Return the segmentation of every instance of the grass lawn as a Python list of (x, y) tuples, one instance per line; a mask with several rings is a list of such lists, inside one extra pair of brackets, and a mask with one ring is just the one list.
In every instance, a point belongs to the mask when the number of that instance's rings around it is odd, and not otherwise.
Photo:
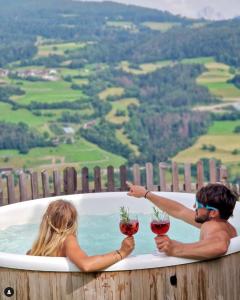
[(189, 58), (181, 60), (180, 62), (186, 64), (206, 64), (215, 63), (215, 61), (214, 57), (198, 57), (196, 58)]
[(23, 109), (15, 110), (11, 110), (11, 105), (4, 103), (0, 102), (0, 121), (15, 123), (23, 122), (27, 124), (31, 127), (38, 128), (42, 126), (49, 121), (54, 119), (54, 117), (50, 117), (42, 116), (41, 117), (33, 115), (30, 111)]
[[(24, 90), (26, 94), (19, 96), (12, 96), (12, 99), (20, 103), (25, 104), (29, 104), (33, 101), (44, 103), (54, 103), (66, 101), (73, 101), (85, 98), (86, 96), (79, 90), (74, 90), (70, 88), (72, 83), (66, 82), (62, 80), (56, 81), (41, 81), (35, 82), (20, 80), (21, 81), (17, 80), (23, 84), (18, 86)], [(15, 79), (12, 83), (17, 83)]]
[[(115, 101), (111, 102), (112, 106), (112, 110), (105, 116), (106, 120), (115, 124), (121, 124), (128, 121), (129, 120), (128, 113), (128, 106), (132, 104), (138, 105), (139, 104), (138, 99), (134, 98), (125, 98), (118, 101)], [(116, 116), (117, 109), (118, 110), (123, 111), (125, 112), (125, 116)]]
[[(118, 167), (126, 162), (126, 159), (120, 156), (112, 154), (83, 139), (81, 139), (72, 144), (63, 144), (56, 147), (37, 148), (31, 149), (27, 155), (20, 154), (15, 150), (0, 150), (0, 163), (2, 167), (7, 166), (11, 166), (15, 168), (21, 168), (24, 166), (28, 168), (34, 167), (39, 169), (46, 168), (50, 168), (68, 166), (72, 164), (75, 166), (86, 166), (91, 168), (96, 166), (105, 167), (109, 165), (113, 165), (114, 167)], [(9, 162), (4, 162), (4, 158), (9, 157)], [(61, 163), (56, 164), (56, 161), (61, 161)]]
[(138, 156), (140, 153), (137, 145), (132, 144), (131, 140), (124, 134), (123, 129), (119, 129), (117, 130), (116, 131), (116, 136), (119, 141), (123, 144), (124, 144), (128, 145), (131, 150), (133, 151), (136, 156)]
[(176, 26), (180, 26), (181, 24), (182, 23), (172, 22), (143, 22), (145, 23), (141, 23), (145, 26), (151, 29), (151, 30), (155, 30), (163, 32), (165, 32), (172, 28)]
[[(240, 134), (232, 133), (235, 127), (240, 125), (240, 121), (218, 121), (213, 124), (209, 129), (208, 134), (201, 136), (192, 147), (186, 149), (178, 153), (172, 160), (183, 163), (188, 162), (196, 163), (199, 159), (204, 158), (215, 158), (220, 160), (224, 163), (239, 163), (240, 159), (240, 154), (234, 156), (231, 152), (235, 149), (240, 149)], [(204, 144), (207, 145), (213, 145), (216, 147), (216, 151), (212, 152), (201, 149)]]
[(86, 43), (77, 43), (72, 42), (68, 43), (60, 43), (48, 44), (40, 45), (38, 46), (38, 50), (37, 57), (40, 57), (52, 55), (64, 55), (65, 51), (67, 50), (71, 51), (83, 48), (84, 47), (88, 44)]
[(232, 84), (227, 82), (230, 78), (231, 79), (234, 75), (230, 73), (230, 68), (228, 65), (221, 63), (214, 62), (210, 62), (205, 64), (207, 71), (202, 74), (202, 75), (198, 77), (197, 82), (199, 84), (207, 87), (212, 94), (222, 98), (225, 100), (229, 101), (236, 100), (236, 98), (240, 97), (240, 91), (237, 87)]
[(108, 88), (98, 94), (100, 99), (102, 100), (106, 100), (108, 98), (106, 97), (113, 96), (122, 96), (124, 93), (124, 88), (120, 87), (110, 87), (112, 88)]
[(163, 60), (165, 61), (160, 61), (153, 63), (144, 63), (139, 65), (139, 69), (135, 69), (130, 67), (130, 63), (127, 61), (122, 61), (120, 64), (120, 68), (124, 71), (128, 73), (130, 73), (134, 75), (141, 75), (150, 73), (156, 71), (156, 70), (164, 67), (173, 65), (173, 62), (169, 60)]

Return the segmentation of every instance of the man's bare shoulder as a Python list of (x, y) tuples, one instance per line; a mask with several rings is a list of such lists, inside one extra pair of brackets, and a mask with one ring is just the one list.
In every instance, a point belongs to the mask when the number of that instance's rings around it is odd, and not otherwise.
[(220, 220), (216, 221), (215, 220), (211, 220), (202, 224), (201, 231), (201, 240), (202, 238), (206, 238), (209, 236), (221, 234), (227, 235), (230, 238), (237, 236), (237, 233), (235, 228), (228, 222), (224, 220)]

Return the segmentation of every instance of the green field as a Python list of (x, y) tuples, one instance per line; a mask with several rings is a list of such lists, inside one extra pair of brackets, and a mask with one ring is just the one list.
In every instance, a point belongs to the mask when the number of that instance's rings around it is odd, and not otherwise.
[(132, 68), (130, 67), (130, 63), (126, 61), (123, 61), (121, 62), (119, 67), (124, 71), (128, 73), (130, 73), (134, 75), (142, 75), (154, 72), (158, 69), (168, 66), (172, 66), (174, 64), (172, 61), (168, 60), (163, 60), (165, 61), (160, 61), (153, 63), (144, 63), (139, 65), (138, 68), (139, 69)]
[(131, 140), (128, 138), (126, 134), (124, 134), (123, 129), (120, 129), (116, 130), (116, 136), (119, 141), (123, 144), (128, 145), (131, 150), (133, 151), (136, 156), (138, 156), (140, 153), (137, 145), (132, 144)]
[[(123, 124), (123, 123), (128, 121), (129, 120), (128, 113), (128, 106), (132, 104), (137, 105), (139, 104), (138, 99), (134, 98), (125, 98), (111, 103), (112, 107), (112, 109), (106, 116), (106, 120), (115, 124)], [(117, 110), (122, 111), (125, 113), (125, 116), (116, 116), (116, 114)]]
[(0, 121), (15, 123), (23, 122), (34, 128), (40, 128), (49, 121), (54, 119), (53, 117), (49, 117), (43, 116), (39, 117), (34, 115), (29, 111), (24, 109), (15, 110), (11, 110), (11, 105), (4, 103), (0, 102)]
[(23, 80), (15, 80), (11, 82), (13, 83), (22, 82), (21, 89), (25, 91), (26, 94), (19, 96), (13, 96), (12, 99), (22, 104), (30, 104), (32, 101), (44, 103), (54, 103), (66, 101), (73, 101), (85, 98), (87, 97), (79, 90), (74, 90), (70, 88), (72, 83), (66, 82), (62, 80), (56, 81), (40, 81), (34, 82)]
[[(172, 159), (177, 162), (182, 163), (188, 162), (195, 163), (202, 158), (215, 158), (220, 160), (227, 165), (231, 176), (239, 175), (239, 168), (240, 154), (233, 154), (233, 150), (240, 150), (240, 134), (234, 132), (235, 127), (240, 125), (240, 120), (235, 121), (215, 121), (209, 129), (207, 134), (200, 137), (198, 139), (193, 146), (186, 149), (180, 152), (174, 157)], [(207, 71), (197, 78), (197, 83), (206, 86), (213, 95), (222, 98), (222, 104), (211, 105), (211, 106), (200, 107), (197, 109), (216, 112), (224, 111), (225, 107), (232, 103), (240, 103), (240, 89), (236, 88), (233, 84), (226, 82), (234, 76), (230, 72), (230, 66), (210, 60), (204, 62)], [(202, 149), (204, 145), (210, 146), (215, 146), (215, 151), (204, 150)]]
[(86, 47), (87, 43), (77, 43), (71, 42), (73, 43), (61, 43), (47, 44), (41, 45), (41, 43), (38, 47), (38, 50), (37, 57), (42, 57), (52, 55), (64, 55), (65, 53), (65, 51), (71, 51), (78, 50), (84, 47)]
[[(183, 163), (188, 162), (196, 163), (200, 158), (211, 158), (213, 157), (220, 160), (224, 163), (238, 163), (240, 160), (240, 154), (236, 155), (232, 154), (232, 151), (236, 149), (240, 149), (240, 134), (235, 133), (233, 132), (235, 127), (240, 125), (240, 121), (218, 121), (213, 124), (209, 129), (207, 134), (200, 137), (193, 146), (189, 148), (178, 153), (172, 160)], [(201, 149), (203, 145), (212, 145), (216, 147), (216, 150), (213, 152)]]
[[(72, 144), (63, 144), (56, 147), (37, 148), (31, 149), (27, 155), (20, 154), (15, 150), (0, 150), (0, 161), (1, 167), (12, 165), (16, 168), (20, 168), (24, 167), (29, 168), (35, 167), (35, 169), (52, 169), (55, 167), (65, 167), (71, 165), (81, 167), (86, 166), (92, 168), (96, 166), (105, 167), (112, 164), (116, 168), (127, 161), (121, 157), (108, 152), (101, 149), (95, 145), (83, 139), (81, 139)], [(8, 158), (7, 162), (4, 161)]]
[(155, 30), (163, 32), (165, 32), (176, 26), (180, 26), (182, 24), (175, 22), (143, 22), (145, 23), (141, 23), (145, 26), (151, 29), (151, 30)]
[(124, 93), (124, 88), (120, 87), (110, 87), (112, 88), (108, 88), (103, 91), (99, 93), (99, 97), (101, 100), (105, 100), (109, 97), (114, 96), (122, 96)]

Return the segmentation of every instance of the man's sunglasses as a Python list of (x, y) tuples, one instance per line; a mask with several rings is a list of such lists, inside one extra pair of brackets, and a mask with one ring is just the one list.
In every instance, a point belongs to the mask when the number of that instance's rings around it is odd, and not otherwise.
[(214, 207), (208, 205), (204, 205), (198, 201), (198, 200), (196, 197), (196, 202), (195, 203), (196, 209), (204, 208), (208, 210), (212, 210), (217, 211), (218, 209)]

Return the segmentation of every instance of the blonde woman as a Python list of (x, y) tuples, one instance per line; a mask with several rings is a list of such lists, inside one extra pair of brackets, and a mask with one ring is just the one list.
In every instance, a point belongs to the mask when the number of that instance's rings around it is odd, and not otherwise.
[(34, 243), (32, 249), (27, 252), (28, 255), (41, 256), (50, 256), (67, 257), (80, 269), (85, 272), (97, 271), (105, 268), (119, 261), (129, 255), (134, 250), (134, 237), (126, 237), (122, 242), (120, 249), (102, 255), (88, 256), (79, 246), (76, 235), (77, 227), (77, 212), (74, 206), (69, 202), (62, 200), (57, 200), (50, 203), (43, 217), (40, 227), (38, 238)]

